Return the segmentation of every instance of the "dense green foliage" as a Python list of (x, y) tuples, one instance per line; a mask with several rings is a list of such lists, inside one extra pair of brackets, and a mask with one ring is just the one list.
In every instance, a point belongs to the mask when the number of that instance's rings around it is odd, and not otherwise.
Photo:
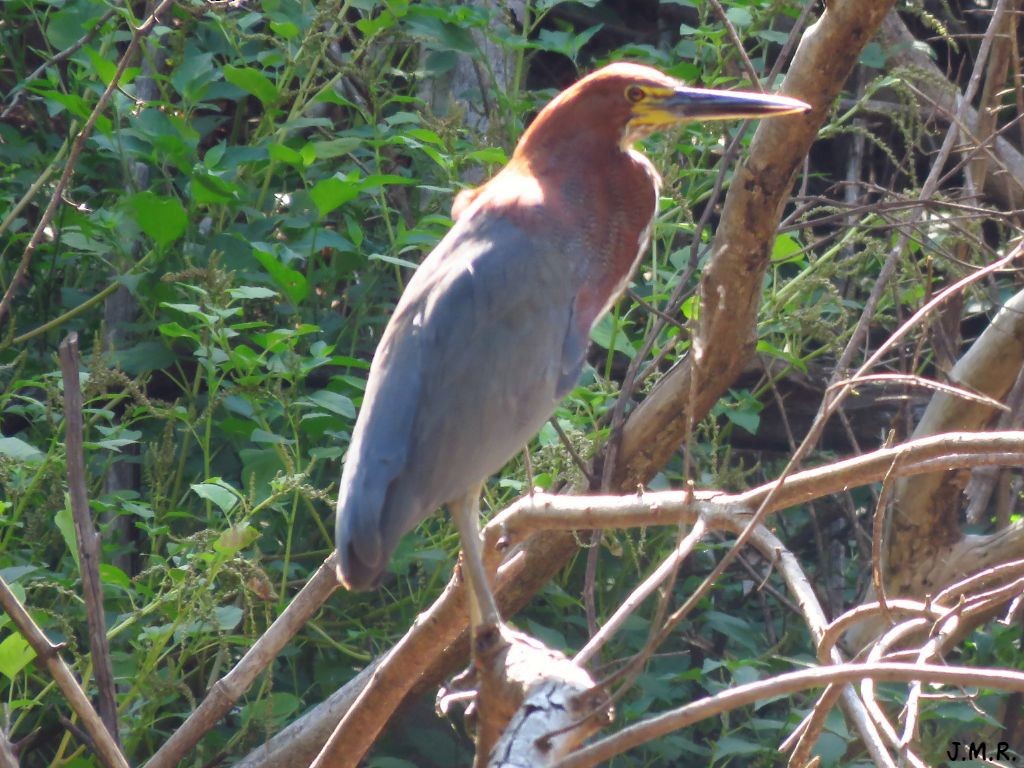
[[(252, 7), (182, 2), (166, 13), (125, 73), (76, 165), (74, 179), (29, 266), (0, 338), (0, 570), (82, 678), (90, 677), (66, 485), (57, 343), (72, 329), (82, 338), (90, 503), (105, 529), (103, 575), (127, 755), (138, 763), (155, 750), (273, 619), (332, 548), (331, 511), (339, 472), (377, 338), (410, 271), (446, 231), (453, 192), (501, 166), (530, 115), (562, 84), (603, 61), (631, 58), (705, 85), (741, 86), (739, 57), (704, 4), (676, 0), (668, 35), (652, 35), (658, 9), (592, 1), (568, 6), (537, 0), (516, 23), (482, 6), (364, 0), (275, 0)], [(788, 372), (810, 375), (835, 357), (895, 232), (891, 216), (869, 213), (847, 229), (824, 193), (836, 168), (816, 157), (806, 206), (775, 243), (759, 350), (781, 367), (738, 386), (699, 429), (698, 485), (740, 488), (771, 470), (787, 447), (779, 432), (752, 442), (777, 382)], [(3, 6), (0, 123), (0, 287), (6, 291), (76, 136), (110, 79), (143, 9), (107, 0), (11, 0)], [(556, 417), (584, 458), (602, 441), (626, 365), (643, 351), (656, 373), (686, 352), (692, 296), (646, 352), (640, 342), (658, 318), (646, 308), (692, 294), (711, 232), (695, 218), (719, 201), (721, 127), (691, 126), (646, 147), (666, 181), (653, 249), (625, 301), (599, 326), (585, 378)], [(194, 755), (196, 766), (237, 758), (336, 689), (400, 636), (449, 578), (458, 542), (440, 515), (404, 540), (382, 591), (366, 595), (337, 594)], [(618, 710), (625, 720), (813, 659), (801, 622), (766, 595), (734, 579), (650, 663)], [(26, 766), (95, 764), (58, 721), (62, 701), (5, 617), (0, 617), (0, 671), (14, 739), (42, 729)], [(774, 765), (777, 736), (797, 724), (805, 711), (783, 700), (661, 740), (627, 764), (663, 765), (690, 758), (708, 764)], [(849, 136), (865, 137), (887, 185), (914, 189), (924, 127), (913, 117), (899, 118), (883, 133), (872, 131), (847, 104), (822, 134), (836, 145)], [(493, 62), (479, 47), (484, 37), (510, 61), (510, 87), (490, 95), (488, 132), (468, 129), (460, 102), (427, 109), (427, 93), (466, 55), (486, 70)], [(524, 628), (559, 648), (579, 648), (586, 639), (582, 557), (517, 619)], [(607, 616), (672, 539), (675, 531), (608, 534), (596, 592), (598, 616)], [(449, 765), (469, 748), (443, 721), (415, 716), (381, 743), (377, 765)], [(736, 0), (726, 5), (756, 69), (768, 72), (800, 8), (796, 1)], [(882, 332), (956, 266), (926, 258), (905, 264), (876, 326)], [(535, 483), (554, 488), (581, 476), (550, 425), (531, 447)], [(485, 507), (499, 508), (525, 488), (525, 470), (518, 460), (486, 490)], [(953, 250), (973, 233), (937, 214), (925, 227), (934, 252)], [(864, 56), (865, 97), (899, 84), (875, 46)], [(809, 553), (823, 534), (813, 510), (797, 510), (783, 524)], [(649, 615), (640, 612), (607, 652), (608, 661), (636, 651), (647, 637)], [(821, 524), (848, 543), (827, 557), (856, 559), (863, 554), (839, 513)], [(983, 637), (978, 653), (1011, 664), (1016, 651), (1010, 634)], [(836, 765), (848, 743), (839, 720), (821, 743), (826, 764)], [(822, 562), (840, 599), (856, 595), (856, 575), (838, 583)], [(681, 461), (659, 474), (655, 487), (681, 484)], [(107, 478), (116, 464), (136, 481), (112, 491)], [(675, 588), (684, 596), (701, 573), (685, 572)], [(85, 35), (87, 40), (61, 62), (50, 61)], [(1006, 236), (996, 223), (987, 238), (998, 246)], [(710, 566), (718, 552), (709, 547), (696, 562)]]

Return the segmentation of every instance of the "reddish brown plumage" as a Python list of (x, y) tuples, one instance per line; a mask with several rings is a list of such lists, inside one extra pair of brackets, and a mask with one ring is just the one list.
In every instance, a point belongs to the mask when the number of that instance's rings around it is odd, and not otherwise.
[(632, 148), (632, 144), (652, 129), (632, 125), (636, 104), (627, 97), (627, 89), (638, 86), (674, 90), (682, 84), (651, 68), (621, 62), (604, 68), (568, 87), (540, 112), (519, 141), (509, 164), (482, 187), (461, 194), (453, 208), (453, 216), (478, 215), (481, 211), (503, 209), (529, 231), (561, 230), (579, 233), (581, 253), (565, 255), (584, 259), (588, 276), (579, 286), (576, 321), (585, 333), (621, 291), (646, 247), (660, 189), (660, 177), (648, 159)]

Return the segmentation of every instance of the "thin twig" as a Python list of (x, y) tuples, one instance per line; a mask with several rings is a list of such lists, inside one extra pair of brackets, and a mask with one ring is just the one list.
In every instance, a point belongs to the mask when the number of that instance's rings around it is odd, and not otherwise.
[[(921, 201), (934, 197), (945, 164), (956, 143), (960, 132), (959, 126), (965, 122), (978, 89), (992, 43), (991, 35), (987, 33), (979, 49), (968, 85), (959, 101), (956, 118), (949, 126), (937, 156), (932, 161), (932, 166), (918, 196)], [(851, 337), (835, 366), (835, 378), (838, 379), (849, 366), (854, 356), (865, 340), (869, 326), (884, 292), (891, 280), (909, 242), (909, 237), (903, 233), (890, 251), (882, 267)], [(989, 28), (993, 29), (999, 24), (1006, 7), (1006, 0), (998, 0)], [(921, 210), (914, 210), (911, 215), (910, 225), (916, 225), (921, 219)]]
[(723, 7), (718, 0), (708, 0), (709, 4), (725, 28), (733, 48), (739, 53), (743, 68), (751, 84), (761, 90), (761, 82), (756, 71), (745, 50), (742, 40)]
[(89, 633), (91, 654), (99, 700), (99, 709), (101, 717), (115, 743), (119, 742), (115, 688), (106, 627), (102, 585), (99, 572), (101, 558), (100, 537), (92, 521), (86, 487), (83, 445), (83, 406), (78, 367), (79, 361), (77, 332), (71, 332), (59, 346), (59, 356), (64, 390), (65, 443), (68, 489), (78, 548), (80, 572)]
[(110, 9), (80, 38), (69, 46), (48, 59), (40, 65), (14, 88), (9, 95), (11, 102), (0, 114), (0, 120), (6, 119), (17, 105), (24, 91), (23, 85), (35, 81), (48, 68), (65, 60), (91, 41), (102, 28), (120, 9), (115, 7)]
[(689, 534), (680, 540), (673, 552), (622, 603), (602, 627), (576, 655), (573, 660), (577, 665), (583, 666), (589, 663), (597, 653), (618, 630), (626, 620), (639, 606), (671, 573), (691, 552), (704, 535), (707, 526), (699, 519), (694, 525)]

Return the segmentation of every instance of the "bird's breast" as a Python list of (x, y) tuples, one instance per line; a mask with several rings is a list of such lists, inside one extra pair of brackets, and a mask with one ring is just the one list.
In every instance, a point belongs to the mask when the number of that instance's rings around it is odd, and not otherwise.
[(469, 224), (484, 217), (497, 216), (514, 224), (533, 237), (542, 252), (557, 254), (558, 263), (550, 274), (573, 287), (575, 320), (585, 333), (622, 293), (648, 244), (659, 192), (660, 178), (647, 158), (635, 151), (621, 152), (617, 147), (611, 155), (598, 157), (592, 153), (557, 166), (570, 172), (538, 172), (535, 164), (514, 161), (488, 183), (468, 194), (463, 194), (453, 210), (456, 218)]
[(590, 191), (588, 203), (578, 206), (585, 218), (580, 227), (583, 237), (580, 246), (584, 253), (576, 306), (582, 320), (594, 324), (624, 291), (648, 245), (655, 215), (661, 180), (647, 159), (637, 153), (629, 153), (628, 162), (620, 163), (616, 173), (603, 174), (600, 180), (592, 180), (583, 187)]

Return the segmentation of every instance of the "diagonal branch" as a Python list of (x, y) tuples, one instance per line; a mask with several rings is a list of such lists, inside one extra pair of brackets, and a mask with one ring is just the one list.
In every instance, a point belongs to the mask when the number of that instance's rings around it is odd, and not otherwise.
[(51, 643), (15, 596), (6, 582), (0, 576), (0, 605), (43, 663), (91, 738), (97, 754), (107, 768), (128, 768), (128, 763), (93, 707), (71, 670), (59, 655), (59, 648)]
[[(753, 138), (748, 162), (738, 169), (727, 196), (710, 263), (701, 285), (700, 326), (692, 354), (669, 371), (634, 412), (623, 430), (616, 487), (631, 488), (653, 476), (678, 448), (685, 434), (685, 412), (691, 407), (697, 419), (708, 411), (741, 371), (754, 348), (757, 311), (772, 244), (792, 178), (814, 140), (818, 130), (862, 51), (893, 4), (892, 0), (839, 0), (829, 3), (819, 21), (806, 31), (781, 90), (813, 105), (811, 112), (761, 123)], [(688, 403), (693, 364), (700, 366), (698, 402)]]
[(184, 758), (200, 739), (220, 721), (240, 699), (259, 675), (272, 663), (279, 653), (339, 586), (336, 575), (336, 551), (321, 565), (284, 611), (252, 646), (230, 672), (214, 684), (204, 699), (184, 723), (160, 748), (146, 764), (146, 768), (172, 768), (182, 763)]

